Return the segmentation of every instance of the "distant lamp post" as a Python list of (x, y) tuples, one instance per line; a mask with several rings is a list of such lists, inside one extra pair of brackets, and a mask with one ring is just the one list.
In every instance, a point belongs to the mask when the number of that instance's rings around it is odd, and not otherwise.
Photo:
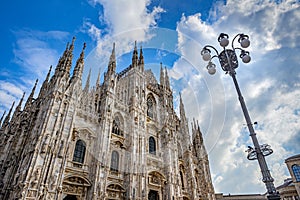
[[(264, 157), (270, 155), (273, 151), (270, 146), (266, 144), (260, 145), (257, 138), (243, 97), (241, 92), (236, 78), (236, 74), (235, 69), (238, 68), (238, 59), (236, 54), (236, 50), (241, 51), (239, 56), (244, 63), (249, 63), (251, 59), (249, 52), (243, 49), (250, 46), (249, 36), (244, 34), (237, 34), (233, 39), (231, 45), (232, 49), (225, 49), (229, 44), (229, 37), (226, 33), (221, 33), (218, 38), (219, 43), (223, 50), (219, 53), (216, 48), (210, 45), (207, 45), (202, 49), (201, 54), (204, 61), (208, 61), (207, 69), (208, 73), (212, 75), (216, 73), (216, 65), (212, 61), (213, 58), (218, 58), (222, 69), (232, 77), (238, 96), (242, 109), (250, 134), (253, 143), (255, 148), (248, 146), (248, 154), (247, 158), (250, 160), (256, 160), (257, 158), (260, 167), (263, 178), (262, 180), (265, 184), (268, 192), (267, 198), (270, 200), (280, 200), (280, 197), (274, 186), (273, 182), (274, 180), (271, 175)], [(234, 42), (237, 38), (241, 47), (234, 47)], [(211, 57), (211, 50), (214, 50), (216, 54)]]

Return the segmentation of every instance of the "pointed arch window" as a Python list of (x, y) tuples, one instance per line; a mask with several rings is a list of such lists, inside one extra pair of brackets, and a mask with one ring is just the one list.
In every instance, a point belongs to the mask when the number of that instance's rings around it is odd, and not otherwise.
[(154, 119), (155, 115), (155, 101), (153, 96), (151, 94), (147, 99), (147, 116), (153, 119)]
[(111, 155), (111, 165), (110, 167), (111, 171), (118, 172), (119, 170), (119, 153), (117, 151), (113, 151)]
[(151, 136), (149, 139), (149, 153), (155, 155), (156, 155), (156, 142), (154, 138), (154, 137)]
[(79, 140), (76, 143), (73, 157), (73, 161), (81, 163), (85, 162), (84, 161), (85, 154), (86, 148), (86, 146), (84, 142), (85, 141)]
[(300, 182), (300, 166), (298, 165), (293, 165), (292, 168), (292, 170), (294, 174), (295, 178), (297, 182)]
[(122, 116), (118, 114), (114, 117), (114, 119), (112, 125), (112, 133), (123, 137), (124, 133), (124, 121)]

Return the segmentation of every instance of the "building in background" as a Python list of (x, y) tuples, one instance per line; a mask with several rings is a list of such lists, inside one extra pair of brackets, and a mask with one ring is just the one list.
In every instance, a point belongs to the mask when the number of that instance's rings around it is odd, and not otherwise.
[(294, 156), (293, 156), (292, 156), (286, 159), (285, 162), (289, 171), (291, 178), (286, 179), (282, 185), (277, 188), (280, 194), (282, 200), (300, 200), (300, 154)]
[(100, 74), (94, 86), (90, 87), (90, 73), (84, 88), (82, 88), (82, 76), (84, 65), (84, 47), (71, 75), (74, 41), (67, 47), (59, 61), (51, 77), (51, 67), (36, 98), (34, 96), (36, 83), (23, 108), (23, 97), (13, 111), (14, 104), (6, 116), (1, 118), (0, 141), (0, 199), (53, 199), (74, 200), (109, 199), (190, 200), (202, 199), (215, 200), (214, 190), (211, 179), (208, 157), (203, 141), (202, 134), (198, 125), (194, 120), (192, 124), (192, 137), (189, 133), (188, 122), (185, 114), (184, 105), (180, 96), (180, 113), (178, 117), (175, 112), (173, 104), (173, 95), (167, 71), (161, 67), (159, 83), (150, 70), (144, 70), (144, 61), (142, 48), (139, 53), (135, 44), (131, 65), (117, 74), (116, 69), (115, 47), (114, 46), (102, 84), (100, 84)]
[[(287, 166), (291, 176), (291, 178), (287, 178), (282, 185), (279, 186), (275, 189), (279, 192), (281, 200), (300, 200), (300, 194), (299, 190), (300, 186), (300, 154), (293, 156), (286, 159), (285, 162)], [(250, 199), (257, 200), (265, 200), (267, 199), (266, 194), (267, 196), (267, 193), (263, 194), (238, 194), (230, 195), (232, 194), (224, 195), (221, 193), (219, 193), (215, 195), (215, 196), (217, 200), (252, 200)]]

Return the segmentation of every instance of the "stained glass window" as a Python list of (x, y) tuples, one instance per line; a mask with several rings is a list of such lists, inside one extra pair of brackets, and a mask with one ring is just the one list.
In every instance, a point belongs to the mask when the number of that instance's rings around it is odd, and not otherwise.
[(149, 139), (149, 153), (154, 154), (152, 155), (156, 155), (156, 143), (154, 137), (151, 136)]
[(117, 151), (113, 151), (111, 157), (111, 167), (110, 167), (112, 171), (118, 172), (119, 170), (119, 153)]
[(73, 157), (73, 161), (81, 163), (85, 162), (84, 161), (86, 147), (85, 144), (82, 140), (78, 140), (76, 143), (76, 144)]

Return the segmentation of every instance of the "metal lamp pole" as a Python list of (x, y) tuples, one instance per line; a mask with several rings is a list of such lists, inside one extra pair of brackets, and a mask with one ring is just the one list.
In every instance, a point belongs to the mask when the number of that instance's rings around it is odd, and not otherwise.
[[(247, 159), (252, 160), (256, 160), (257, 158), (260, 167), (263, 178), (262, 180), (265, 184), (268, 194), (267, 196), (268, 200), (280, 200), (280, 197), (274, 186), (273, 182), (274, 180), (271, 175), (264, 157), (270, 155), (273, 151), (270, 146), (266, 144), (260, 145), (257, 138), (243, 97), (236, 78), (236, 74), (235, 69), (238, 68), (238, 61), (236, 53), (236, 49), (241, 51), (240, 57), (244, 63), (248, 63), (251, 59), (248, 52), (243, 49), (243, 48), (247, 48), (250, 44), (249, 37), (244, 34), (237, 34), (232, 41), (232, 49), (226, 49), (225, 47), (229, 45), (228, 35), (223, 33), (222, 32), (218, 38), (219, 43), (223, 48), (223, 50), (220, 54), (214, 46), (206, 45), (201, 52), (202, 57), (205, 61), (209, 61), (207, 68), (209, 74), (213, 75), (216, 71), (216, 65), (210, 61), (215, 57), (219, 59), (222, 70), (229, 74), (232, 78), (236, 89), (241, 106), (254, 147), (254, 148), (249, 146), (247, 151), (248, 153)], [(234, 42), (237, 38), (242, 48), (236, 47), (234, 47)], [(210, 54), (212, 49), (217, 53), (212, 58)]]

